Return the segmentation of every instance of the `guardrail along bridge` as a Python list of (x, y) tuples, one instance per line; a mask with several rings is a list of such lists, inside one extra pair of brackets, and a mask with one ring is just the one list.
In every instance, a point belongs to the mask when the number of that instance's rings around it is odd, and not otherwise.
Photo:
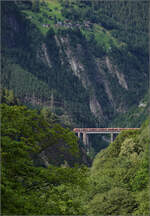
[(74, 128), (73, 130), (78, 136), (79, 139), (82, 133), (83, 142), (85, 146), (88, 146), (89, 144), (88, 138), (88, 134), (110, 134), (111, 137), (110, 142), (113, 142), (114, 138), (113, 134), (114, 136), (114, 134), (118, 134), (122, 131), (129, 130), (138, 130), (141, 128)]

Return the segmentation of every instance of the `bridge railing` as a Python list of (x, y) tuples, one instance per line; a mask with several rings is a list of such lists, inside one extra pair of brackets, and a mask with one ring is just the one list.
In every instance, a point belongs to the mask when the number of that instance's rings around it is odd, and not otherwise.
[(88, 132), (119, 132), (125, 130), (138, 130), (141, 128), (75, 128), (72, 130), (76, 133), (81, 132), (79, 133)]

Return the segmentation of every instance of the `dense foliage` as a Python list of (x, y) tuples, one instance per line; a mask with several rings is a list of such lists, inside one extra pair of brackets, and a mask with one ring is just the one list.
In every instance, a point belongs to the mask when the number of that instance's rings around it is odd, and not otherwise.
[[(99, 136), (89, 136), (92, 146), (89, 156), (94, 157), (95, 153), (105, 147), (106, 149), (97, 154), (90, 169), (81, 164), (89, 165), (90, 161), (82, 143), (79, 144), (77, 138), (70, 130), (74, 127), (106, 127), (110, 125), (114, 127), (140, 127), (147, 117), (149, 104), (147, 91), (148, 87), (148, 15), (149, 1), (121, 1), (73, 0), (69, 1), (63, 0), (22, 0), (18, 1), (2, 1), (2, 87), (1, 91), (2, 97), (1, 113), (2, 127), (2, 184), (1, 188), (2, 194), (2, 215), (138, 215), (149, 215), (149, 182), (148, 170), (149, 162), (148, 158), (150, 138), (149, 133), (149, 121), (147, 120), (139, 131), (129, 131), (121, 133), (114, 142), (109, 145)], [(37, 107), (37, 111), (32, 109)], [(23, 105), (27, 105), (30, 109)]]
[[(96, 37), (96, 31), (95, 26), (89, 31), (86, 30), (86, 35), (89, 34), (92, 36), (91, 38), (94, 43), (97, 44), (96, 49), (97, 54), (98, 52), (98, 47), (102, 48), (101, 49), (101, 55), (110, 53), (110, 47), (113, 52), (116, 52), (116, 47), (122, 53), (123, 50), (114, 43), (114, 41), (118, 43), (120, 40), (123, 44), (127, 46), (128, 53), (130, 51), (133, 55), (138, 57), (140, 61), (147, 56), (148, 58), (148, 45), (147, 47), (148, 41), (148, 17), (149, 1), (97, 1), (93, 0), (89, 1), (83, 1), (81, 0), (77, 1), (71, 1), (70, 3), (66, 3), (66, 1), (60, 1), (63, 6), (62, 13), (64, 16), (73, 20), (82, 22), (86, 20), (103, 27), (103, 32), (98, 31)], [(117, 64), (120, 64), (120, 55), (118, 60), (117, 58)], [(109, 32), (109, 38), (106, 34), (106, 32)], [(111, 55), (115, 57), (115, 53)], [(110, 41), (110, 36), (112, 36)]]
[[(2, 123), (2, 201), (2, 213), (8, 215), (27, 215), (34, 214), (38, 215), (65, 214), (83, 214), (83, 209), (81, 205), (82, 201), (80, 197), (85, 190), (86, 180), (86, 168), (82, 167), (78, 167), (80, 154), (76, 136), (68, 129), (63, 128), (57, 124), (51, 124), (46, 121), (43, 116), (42, 116), (35, 111), (27, 109), (25, 106), (9, 105), (3, 104), (1, 105)], [(49, 157), (48, 164), (48, 168), (44, 168), (37, 163), (37, 158), (39, 158), (39, 153), (48, 147), (52, 147), (55, 152), (55, 156), (57, 156), (57, 160), (53, 161), (53, 157)], [(59, 144), (59, 153), (54, 149), (57, 144)], [(76, 166), (73, 168), (69, 167), (71, 166)], [(55, 164), (60, 166), (56, 167)]]
[[(2, 124), (2, 183), (1, 187), (2, 191), (2, 215), (83, 215), (87, 214), (94, 215), (149, 215), (149, 196), (148, 192), (149, 184), (149, 178), (148, 173), (149, 163), (148, 159), (149, 155), (149, 145), (150, 141), (149, 130), (149, 121), (147, 120), (139, 131), (126, 131), (120, 134), (112, 144), (104, 150), (99, 153), (94, 160), (91, 168), (77, 165), (78, 161), (79, 150), (76, 137), (70, 131), (52, 123), (48, 122), (43, 116), (32, 110), (28, 109), (24, 106), (1, 104)], [(55, 152), (58, 158), (59, 164), (55, 165), (52, 158), (49, 158), (48, 164), (46, 168), (37, 163), (37, 157), (42, 150), (50, 146), (54, 148), (59, 143), (59, 148), (61, 152)], [(65, 151), (74, 158), (74, 162), (70, 160), (69, 156), (65, 158)]]
[[(75, 127), (106, 127), (110, 125), (114, 127), (140, 127), (147, 117), (149, 105), (148, 101), (149, 97), (147, 93), (148, 85), (148, 17), (149, 1), (126, 1), (68, 0), (29, 0), (23, 1), (1, 1), (2, 11), (2, 69), (1, 110), (2, 130), (1, 135), (2, 165), (1, 169), (2, 179), (1, 185), (2, 199), (2, 215), (138, 215), (149, 216), (149, 178), (148, 174), (149, 162), (149, 145), (150, 141), (149, 120), (145, 122), (139, 131), (126, 131), (117, 136), (116, 140), (108, 146), (101, 136), (89, 136), (92, 145), (89, 156), (94, 157), (95, 153), (105, 147), (106, 149), (97, 154), (90, 169), (85, 166), (90, 164), (90, 160), (82, 143), (79, 143), (74, 133), (69, 130)], [(27, 108), (24, 104), (31, 108)]]
[(88, 214), (97, 215), (149, 215), (149, 199), (150, 201), (149, 192), (149, 151), (150, 135), (149, 122), (148, 119), (139, 131), (129, 131), (123, 132), (118, 136), (114, 142), (109, 145), (106, 150), (101, 151), (95, 158), (90, 172), (91, 172), (90, 176), (91, 188), (89, 197), (88, 210)]

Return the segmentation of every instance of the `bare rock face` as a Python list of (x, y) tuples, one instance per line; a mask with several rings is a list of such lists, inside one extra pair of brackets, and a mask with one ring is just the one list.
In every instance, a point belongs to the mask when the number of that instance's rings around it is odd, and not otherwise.
[[(107, 110), (111, 110), (112, 113), (124, 113), (127, 109), (125, 100), (123, 101), (121, 97), (117, 96), (117, 92), (118, 90), (124, 94), (123, 91), (130, 92), (129, 86), (128, 85), (128, 81), (125, 76), (123, 72), (118, 67), (109, 56), (104, 56), (100, 58), (97, 58), (93, 55), (88, 52), (86, 52), (85, 48), (82, 44), (78, 43), (73, 48), (70, 39), (70, 35), (66, 34), (65, 36), (59, 35), (54, 35), (55, 45), (56, 43), (56, 49), (58, 50), (58, 54), (60, 65), (71, 71), (70, 76), (76, 76), (80, 81), (86, 92), (87, 91), (89, 96), (88, 103), (89, 108), (94, 117), (100, 122), (106, 119), (109, 119), (110, 115)], [(52, 53), (48, 53), (48, 48), (46, 43), (42, 43), (41, 48), (41, 53), (39, 55), (44, 64), (48, 66), (50, 70), (54, 69), (55, 65), (53, 62)], [(89, 59), (89, 63), (85, 64), (87, 58)], [(61, 67), (59, 72), (61, 74)], [(115, 83), (113, 85), (112, 81)]]
[(112, 65), (112, 64), (108, 56), (106, 56), (106, 64), (110, 73), (114, 75), (116, 75), (117, 78), (120, 85), (127, 90), (128, 90), (128, 86), (123, 73), (119, 72), (116, 65)]
[(46, 45), (44, 42), (42, 45), (42, 49), (44, 56), (44, 60), (45, 58), (46, 62), (50, 69), (52, 68), (52, 64), (48, 54)]
[(103, 117), (103, 112), (100, 104), (96, 98), (94, 94), (92, 97), (91, 95), (90, 102), (90, 109), (91, 111), (94, 115), (96, 117), (99, 119)]
[(56, 43), (57, 45), (61, 50), (60, 53), (62, 53), (62, 49), (61, 48), (63, 47), (64, 53), (66, 56), (68, 62), (73, 73), (81, 82), (83, 86), (86, 90), (89, 90), (90, 88), (89, 97), (89, 105), (91, 112), (94, 116), (100, 120), (101, 119), (104, 117), (103, 114), (102, 108), (96, 97), (95, 90), (91, 81), (88, 76), (86, 72), (86, 69), (80, 59), (80, 56), (77, 54), (83, 52), (83, 47), (79, 44), (78, 43), (75, 51), (73, 50), (68, 38), (69, 37), (61, 37), (59, 38), (55, 36)]

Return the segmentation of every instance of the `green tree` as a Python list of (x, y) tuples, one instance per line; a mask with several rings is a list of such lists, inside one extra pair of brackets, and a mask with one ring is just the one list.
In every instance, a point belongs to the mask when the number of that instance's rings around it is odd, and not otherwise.
[[(46, 148), (51, 146), (60, 145), (61, 153), (67, 152), (72, 157), (76, 157), (79, 152), (76, 136), (68, 129), (63, 128), (57, 124), (50, 124), (40, 115), (36, 111), (30, 110), (23, 106), (9, 106), (5, 104), (1, 104), (2, 124), (2, 198), (2, 213), (8, 215), (17, 215), (21, 214), (23, 215), (36, 214), (40, 215), (63, 214), (83, 214), (84, 210), (82, 206), (84, 202), (84, 199), (79, 199), (85, 194), (87, 182), (86, 183), (87, 175), (87, 169), (78, 167), (78, 166), (71, 168), (68, 166), (57, 167), (50, 165), (47, 169), (39, 166), (37, 167), (34, 162), (35, 155), (37, 155)], [(55, 151), (55, 155), (56, 153), (58, 158), (62, 157), (60, 163), (64, 162), (64, 158)]]
[(40, 0), (33, 0), (32, 3), (32, 10), (35, 12), (39, 12), (40, 10)]
[(105, 193), (100, 193), (96, 195), (95, 196), (92, 201), (90, 201), (88, 208), (88, 214), (97, 215), (126, 215), (131, 214), (131, 213), (136, 206), (136, 202), (132, 196), (129, 192), (121, 188), (115, 188), (117, 187), (113, 188), (112, 189)]

